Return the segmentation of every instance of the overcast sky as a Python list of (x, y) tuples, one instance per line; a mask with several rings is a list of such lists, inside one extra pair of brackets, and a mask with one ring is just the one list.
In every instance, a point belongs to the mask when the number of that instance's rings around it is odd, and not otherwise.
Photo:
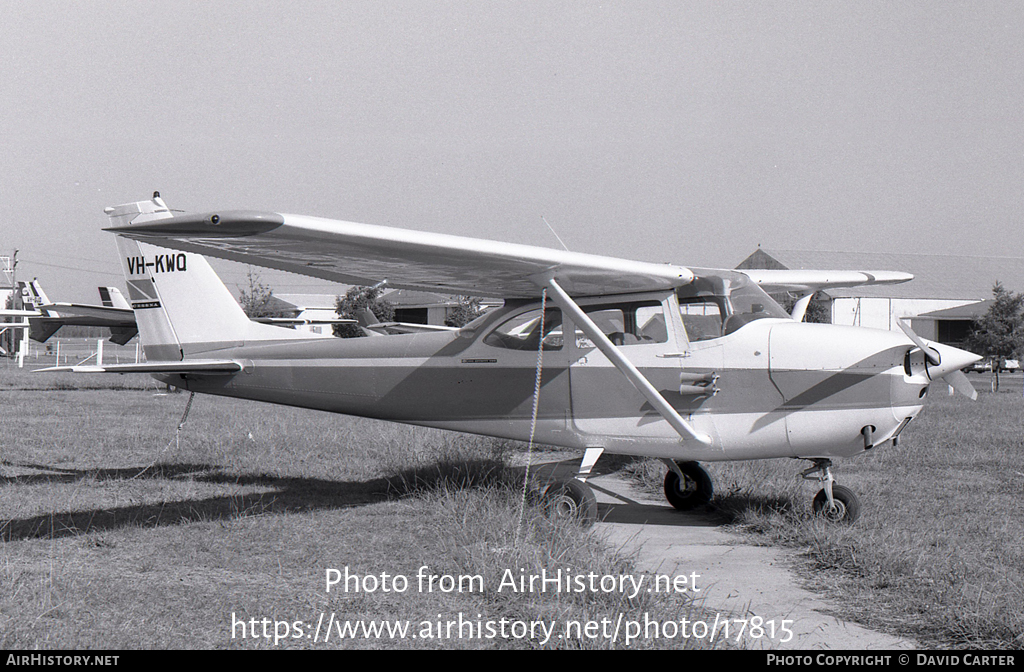
[[(261, 209), (558, 247), (542, 216), (573, 251), (700, 266), (734, 267), (760, 244), (766, 248), (1024, 256), (1024, 2), (763, 2), (403, 1), (17, 2), (0, 1), (0, 255), (19, 249), (19, 278), (39, 277), (53, 300), (97, 301), (96, 284), (123, 284), (111, 234), (103, 233), (105, 206), (145, 199), (158, 189), (171, 207), (184, 210)], [(274, 279), (277, 292), (318, 291), (323, 283)], [(224, 278), (230, 286), (242, 281), (243, 270)]]

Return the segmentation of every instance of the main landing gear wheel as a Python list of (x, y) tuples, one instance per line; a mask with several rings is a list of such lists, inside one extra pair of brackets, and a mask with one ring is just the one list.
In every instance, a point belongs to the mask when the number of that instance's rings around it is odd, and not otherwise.
[(598, 512), (596, 499), (590, 487), (575, 478), (556, 482), (549, 486), (543, 497), (545, 512), (549, 518), (571, 521), (585, 527), (593, 525), (597, 521)]
[(670, 466), (664, 482), (664, 492), (669, 503), (676, 509), (682, 511), (691, 510), (707, 503), (713, 498), (713, 485), (710, 477), (698, 462), (676, 462), (678, 472)]
[(860, 506), (858, 499), (853, 491), (841, 485), (833, 484), (832, 489), (833, 500), (830, 507), (826, 490), (822, 489), (814, 498), (812, 506), (814, 513), (831, 522), (853, 523), (858, 517)]

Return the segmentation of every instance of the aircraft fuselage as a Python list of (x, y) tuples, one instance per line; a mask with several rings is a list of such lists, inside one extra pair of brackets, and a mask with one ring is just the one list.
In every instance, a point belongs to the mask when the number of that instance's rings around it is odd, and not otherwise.
[[(721, 336), (690, 341), (676, 293), (663, 292), (580, 300), (581, 308), (602, 320), (627, 357), (681, 415), (713, 439), (710, 446), (680, 435), (585, 336), (549, 303), (546, 320), (535, 442), (576, 449), (600, 447), (608, 452), (705, 461), (790, 457), (836, 457), (853, 455), (889, 439), (920, 411), (929, 380), (922, 365), (914, 369), (905, 360), (913, 345), (896, 333), (860, 328), (807, 324), (776, 318), (757, 319)], [(519, 440), (530, 438), (539, 341), (539, 302), (507, 305), (459, 332), (404, 334), (373, 338), (270, 342), (186, 354), (236, 359), (245, 369), (234, 376), (162, 376), (162, 380), (190, 390)]]

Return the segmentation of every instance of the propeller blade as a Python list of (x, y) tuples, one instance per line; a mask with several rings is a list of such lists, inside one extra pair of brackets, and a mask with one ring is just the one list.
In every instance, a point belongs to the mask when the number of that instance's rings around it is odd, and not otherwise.
[(965, 374), (960, 370), (955, 370), (942, 376), (942, 380), (955, 390), (968, 397), (973, 401), (977, 400), (977, 392)]
[(897, 323), (901, 329), (916, 346), (921, 349), (928, 362), (934, 366), (938, 366), (940, 362), (939, 358), (936, 352), (925, 343), (923, 339), (919, 336), (900, 318)]

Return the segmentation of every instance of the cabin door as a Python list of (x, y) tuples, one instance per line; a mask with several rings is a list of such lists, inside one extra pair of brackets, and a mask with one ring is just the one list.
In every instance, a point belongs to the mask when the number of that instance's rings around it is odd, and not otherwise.
[[(674, 439), (679, 435), (648, 401), (579, 328), (574, 327), (575, 339), (569, 339), (571, 348), (570, 383), (572, 415), (575, 430), (593, 437), (632, 437), (638, 439)], [(686, 416), (689, 401), (680, 395), (682, 368), (687, 357), (685, 335), (679, 334), (678, 308), (672, 295), (656, 298), (642, 298), (595, 302), (581, 302), (581, 307), (602, 331), (670, 403)]]

